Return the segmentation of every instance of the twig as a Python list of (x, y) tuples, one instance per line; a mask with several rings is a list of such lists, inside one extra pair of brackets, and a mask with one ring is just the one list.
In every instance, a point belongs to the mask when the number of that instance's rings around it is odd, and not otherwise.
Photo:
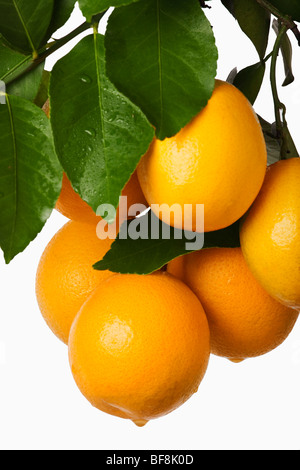
[(206, 4), (206, 0), (199, 0), (200, 2), (200, 4), (202, 8), (206, 8), (211, 9), (212, 7)]
[(287, 29), (291, 30), (295, 36), (297, 40), (299, 47), (300, 45), (300, 32), (297, 25), (292, 19), (292, 18), (286, 15), (285, 15), (275, 7), (267, 0), (256, 0), (261, 6), (272, 14), (280, 20), (281, 24), (287, 27)]
[(46, 58), (76, 37), (85, 31), (91, 28), (96, 24), (99, 24), (100, 21), (105, 14), (107, 10), (100, 14), (93, 17), (91, 23), (86, 22), (81, 25), (64, 37), (60, 39), (52, 41), (50, 45), (49, 43), (41, 49), (36, 57), (33, 57), (33, 61), (27, 69), (18, 75), (14, 77), (12, 81), (7, 80), (7, 84), (13, 83), (16, 80), (25, 75), (39, 66), (43, 62), (47, 59)]

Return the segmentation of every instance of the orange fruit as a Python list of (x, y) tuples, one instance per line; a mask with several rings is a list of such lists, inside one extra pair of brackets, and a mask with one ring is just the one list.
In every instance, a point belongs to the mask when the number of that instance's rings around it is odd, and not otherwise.
[[(101, 219), (101, 217), (96, 215), (92, 208), (75, 192), (66, 174), (64, 174), (62, 188), (59, 198), (56, 204), (56, 210), (66, 217), (72, 220), (84, 223), (97, 224)], [(135, 171), (126, 185), (122, 192), (122, 196), (127, 196), (127, 205), (128, 209), (135, 204), (143, 204), (146, 208), (148, 205), (139, 183), (136, 172)], [(126, 213), (121, 213), (120, 222), (124, 222), (128, 217)], [(118, 219), (119, 221), (119, 209), (117, 209), (117, 217), (116, 215), (117, 228), (119, 228)]]
[(36, 294), (39, 307), (46, 322), (55, 335), (62, 341), (67, 344), (71, 324), (82, 305), (94, 289), (99, 285), (101, 281), (113, 274), (108, 271), (95, 271), (92, 266), (103, 257), (110, 248), (112, 240), (99, 240), (96, 235), (96, 229), (93, 225), (79, 223), (72, 221), (66, 224), (52, 239), (46, 248), (39, 263), (36, 279)]
[(270, 295), (287, 306), (300, 309), (300, 191), (299, 187), (300, 177), (300, 158), (292, 158), (292, 159), (280, 161), (272, 165), (268, 169), (264, 184), (255, 202), (241, 224), (240, 237), (242, 250), (249, 267), (256, 278)]
[(83, 306), (76, 317), (71, 329), (69, 341), (69, 357), (71, 369), (75, 380), (82, 394), (98, 409), (118, 417), (130, 419), (140, 426), (152, 419), (160, 417), (174, 410), (188, 400), (197, 390), (206, 372), (210, 353), (208, 323), (202, 307), (198, 299), (185, 284), (166, 273), (158, 273), (150, 275), (115, 275), (105, 281), (96, 289)]
[[(205, 232), (213, 231), (227, 227), (237, 221), (250, 207), (262, 186), (267, 166), (267, 155), (265, 142), (259, 121), (251, 105), (245, 97), (236, 87), (224, 82), (216, 81), (215, 90), (207, 106), (187, 125), (176, 135), (163, 141), (155, 139), (138, 166), (138, 175), (141, 187), (146, 198), (154, 213), (164, 221), (178, 228), (203, 232), (197, 226), (197, 204), (204, 204), (204, 228)], [(158, 208), (165, 203), (171, 208), (174, 204), (173, 218), (169, 219), (168, 214)], [(183, 205), (190, 204), (192, 208), (191, 214)]]
[(299, 315), (296, 311), (285, 306), (275, 300), (261, 287), (252, 274), (245, 261), (240, 248), (213, 248), (198, 251), (172, 261), (168, 266), (168, 272), (177, 276), (187, 284), (197, 296), (203, 306), (208, 320), (211, 336), (211, 346), (213, 354), (227, 358), (235, 362), (265, 354), (276, 348), (285, 340), (292, 330)]

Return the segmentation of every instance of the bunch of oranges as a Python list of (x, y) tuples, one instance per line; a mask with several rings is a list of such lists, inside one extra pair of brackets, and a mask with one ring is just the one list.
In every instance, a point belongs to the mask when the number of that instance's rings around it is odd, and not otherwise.
[[(234, 86), (217, 80), (214, 93), (206, 108), (175, 136), (163, 141), (154, 140), (123, 192), (131, 203), (166, 204), (175, 208), (172, 226), (182, 226), (182, 212), (175, 209), (186, 204), (205, 204), (205, 232), (219, 230), (240, 220), (240, 248), (213, 248), (197, 251), (172, 260), (165, 269), (149, 275), (121, 274), (97, 271), (92, 267), (110, 248), (112, 240), (98, 240), (96, 233), (97, 218), (91, 209), (75, 192), (66, 176), (57, 206), (58, 210), (71, 220), (55, 235), (42, 256), (37, 273), (36, 292), (42, 314), (54, 334), (68, 345), (70, 366), (77, 386), (94, 407), (113, 415), (129, 419), (139, 426), (173, 411), (196, 393), (208, 367), (210, 353), (238, 362), (265, 354), (282, 344), (294, 327), (300, 311), (300, 159), (283, 160), (268, 167), (265, 142), (257, 117), (249, 102)], [(186, 222), (189, 229), (195, 229), (195, 211)]]

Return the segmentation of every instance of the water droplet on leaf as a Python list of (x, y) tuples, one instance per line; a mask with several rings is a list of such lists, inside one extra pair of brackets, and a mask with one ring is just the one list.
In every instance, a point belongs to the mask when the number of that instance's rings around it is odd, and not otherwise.
[(87, 134), (92, 137), (95, 137), (96, 135), (96, 130), (92, 128), (88, 128), (90, 129), (86, 129), (85, 132)]
[(91, 77), (87, 75), (84, 75), (80, 77), (80, 79), (83, 83), (88, 84), (92, 83), (92, 81), (93, 81)]

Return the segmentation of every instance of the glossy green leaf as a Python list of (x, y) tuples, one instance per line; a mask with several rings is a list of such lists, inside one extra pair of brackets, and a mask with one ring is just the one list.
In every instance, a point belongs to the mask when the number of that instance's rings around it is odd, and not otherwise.
[(32, 58), (31, 54), (23, 54), (19, 52), (12, 49), (7, 43), (4, 38), (0, 36), (0, 80), (5, 82), (7, 84), (14, 79), (19, 75), (29, 68), (32, 63)]
[[(192, 232), (185, 232), (168, 226), (156, 218), (156, 217), (151, 211), (137, 219), (125, 222), (121, 227), (118, 237), (113, 243), (109, 252), (105, 255), (103, 259), (94, 265), (94, 269), (103, 270), (109, 269), (113, 272), (125, 274), (128, 273), (145, 274), (149, 274), (161, 268), (166, 264), (177, 257), (199, 249), (203, 246), (204, 249), (215, 247), (237, 247), (240, 245), (239, 238), (239, 222), (225, 229), (219, 231), (202, 234), (196, 234)], [(133, 232), (142, 232), (144, 238), (139, 238), (131, 237)], [(154, 227), (158, 227), (156, 239), (151, 235)], [(163, 238), (163, 232), (169, 233), (169, 238)]]
[(51, 72), (47, 71), (48, 70), (43, 70), (42, 76), (40, 81), (39, 88), (34, 100), (34, 103), (41, 108), (42, 108), (49, 97), (49, 86), (50, 82)]
[(233, 84), (245, 95), (252, 105), (254, 104), (261, 88), (263, 81), (266, 67), (264, 62), (260, 62), (258, 63), (247, 67), (239, 72), (233, 80)]
[(30, 101), (34, 101), (38, 92), (40, 85), (42, 77), (44, 66), (43, 62), (32, 70), (26, 73), (15, 80), (7, 86), (7, 93), (13, 95), (19, 96), (24, 98)]
[(63, 167), (72, 183), (73, 187), (88, 204), (96, 211), (99, 205), (106, 203), (118, 207), (119, 197), (123, 188), (134, 171), (140, 159), (147, 150), (154, 136), (154, 131), (147, 120), (143, 113), (124, 96), (118, 92), (105, 75), (105, 53), (103, 36), (95, 34), (86, 37), (66, 56), (57, 63), (52, 71), (50, 85), (50, 97), (51, 119), (57, 152)]
[(40, 85), (44, 66), (41, 64), (31, 70), (30, 69), (33, 65), (32, 56), (27, 54), (23, 54), (10, 48), (2, 37), (0, 39), (0, 80), (6, 84), (6, 92), (9, 94), (17, 95), (32, 101), (35, 99)]
[(145, 0), (115, 9), (109, 19), (106, 36), (107, 64), (108, 76), (119, 89), (141, 108), (155, 128), (159, 140), (174, 135), (194, 117), (208, 102), (214, 89), (218, 54), (211, 26), (201, 8), (198, 0)]
[(270, 13), (259, 5), (256, 0), (221, 0), (224, 5), (236, 19), (244, 33), (248, 36), (254, 45), (258, 53), (261, 60), (264, 58), (267, 48), (270, 28), (270, 21), (271, 17)]
[(40, 46), (49, 26), (51, 20), (53, 8), (53, 0), (0, 0), (0, 32), (11, 45), (23, 51), (28, 51), (35, 52)]
[(129, 4), (139, 0), (79, 0), (79, 5), (82, 12), (85, 17), (86, 17), (87, 21), (91, 21), (92, 17), (104, 11), (110, 7), (117, 7)]
[(49, 121), (41, 109), (30, 102), (19, 97), (6, 95), (6, 104), (0, 104), (0, 217), (1, 221), (0, 228), (0, 245), (4, 253), (6, 262), (9, 263), (18, 253), (22, 252), (41, 230), (52, 212), (61, 189), (62, 171), (56, 155)]

